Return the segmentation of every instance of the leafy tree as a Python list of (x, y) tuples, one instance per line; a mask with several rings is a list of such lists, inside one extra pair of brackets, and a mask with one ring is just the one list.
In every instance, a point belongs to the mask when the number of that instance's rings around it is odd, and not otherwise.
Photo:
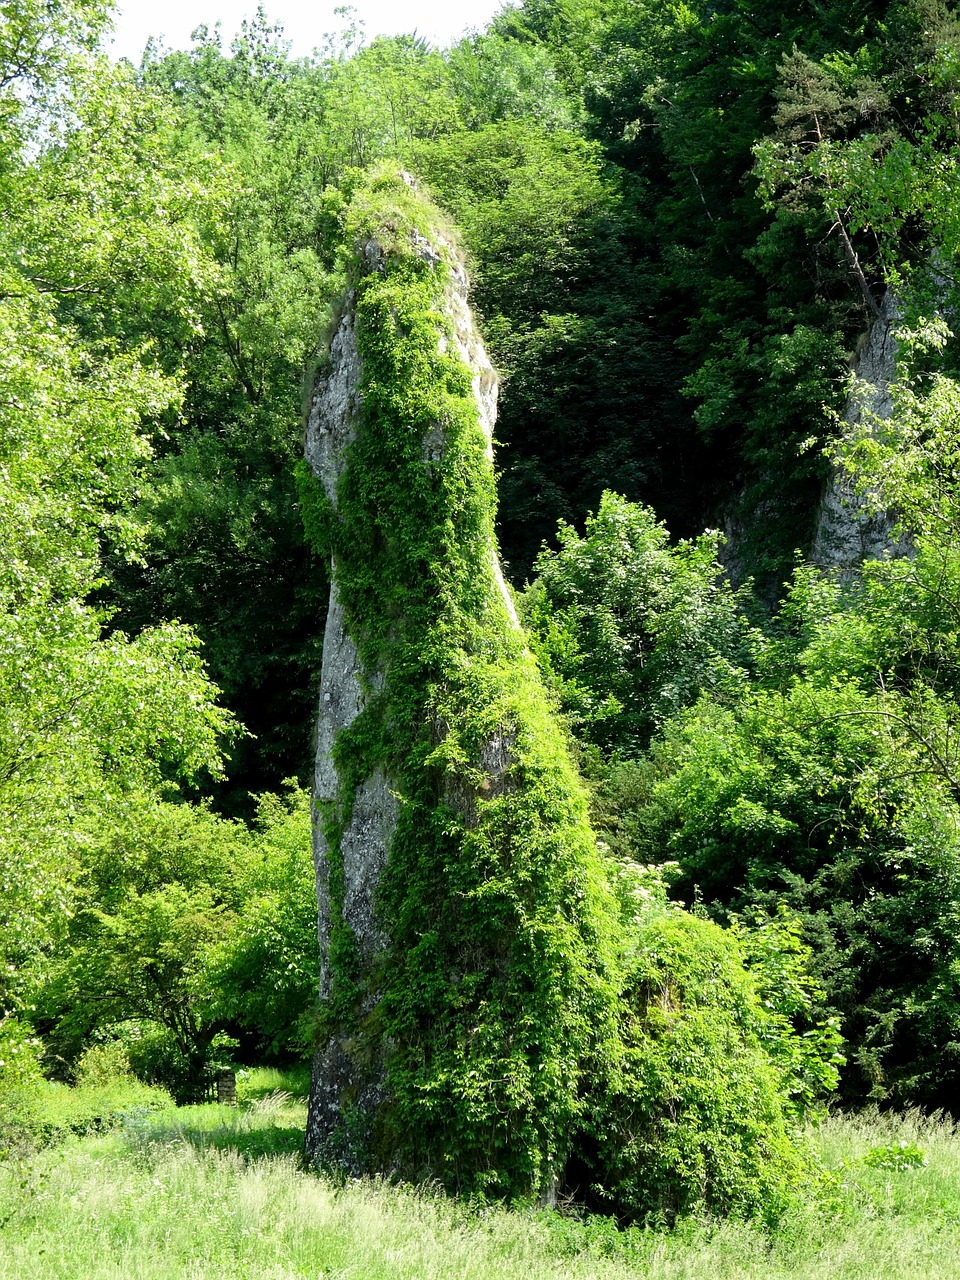
[(37, 928), (46, 933), (47, 892), (63, 893), (68, 879), (72, 829), (88, 807), (121, 797), (131, 787), (159, 786), (168, 778), (219, 770), (219, 744), (229, 727), (229, 717), (217, 708), (192, 635), (173, 623), (154, 627), (132, 640), (118, 632), (105, 636), (102, 618), (86, 601), (98, 580), (98, 535), (123, 526), (110, 508), (134, 481), (145, 443), (136, 429), (139, 415), (166, 401), (170, 389), (161, 378), (128, 358), (94, 363), (69, 332), (58, 327), (41, 299), (0, 302), (0, 327), (7, 329), (0, 381), (5, 408), (0, 414), (5, 482), (0, 503), (0, 530), (4, 568), (0, 579), (0, 680), (3, 710), (0, 720), (0, 824), (5, 882), (6, 941), (16, 953)]
[(240, 899), (236, 926), (211, 960), (211, 981), (216, 991), (218, 1006), (230, 1024), (256, 1036), (261, 1053), (280, 1054), (293, 1050), (302, 1051), (310, 1042), (320, 976), (320, 957), (317, 942), (317, 898), (311, 845), (310, 794), (303, 790), (293, 790), (282, 796), (267, 794), (259, 797), (255, 834), (250, 855), (236, 872)]
[(164, 1027), (186, 1068), (180, 1090), (183, 1099), (196, 1092), (201, 1084), (209, 1048), (220, 1027), (210, 1013), (216, 997), (207, 979), (207, 955), (235, 923), (222, 904), (214, 903), (211, 893), (174, 883), (140, 894), (131, 888), (110, 913), (95, 907), (87, 908), (79, 923), (84, 935), (70, 947), (71, 1020), (107, 1026), (138, 1018)]
[(640, 819), (639, 855), (665, 855), (678, 861), (683, 873), (676, 890), (686, 896), (699, 891), (716, 912), (760, 910), (772, 915), (783, 901), (799, 916), (814, 956), (814, 970), (826, 993), (818, 1017), (840, 1016), (850, 1048), (843, 1086), (845, 1097), (945, 1104), (957, 1075), (952, 1052), (958, 1013), (955, 922), (960, 890), (954, 811), (949, 797), (924, 768), (924, 755), (897, 726), (898, 707), (840, 682), (818, 688), (798, 682), (785, 694), (756, 693), (736, 711), (703, 704), (669, 729), (655, 756), (659, 774)]
[(42, 1075), (39, 1060), (39, 1040), (15, 1017), (7, 1015), (0, 1022), (0, 1104), (2, 1111), (0, 1122), (0, 1158), (7, 1158), (21, 1149), (30, 1136), (32, 1116), (32, 1104)]
[(292, 478), (292, 464), (299, 449), (301, 380), (326, 322), (342, 200), (324, 188), (338, 168), (324, 134), (328, 90), (319, 71), (289, 60), (277, 31), (261, 16), (245, 26), (226, 57), (216, 34), (201, 30), (189, 54), (148, 50), (140, 80), (172, 101), (182, 115), (178, 134), (187, 153), (213, 153), (229, 179), (222, 204), (198, 220), (197, 232), (216, 271), (197, 301), (197, 333), (184, 345), (161, 343), (163, 360), (183, 360), (188, 384), (179, 422), (161, 441), (134, 513), (144, 537), (142, 561), (134, 566), (114, 556), (107, 596), (123, 624), (135, 630), (171, 615), (190, 621), (204, 641), (210, 666), (230, 705), (253, 734), (238, 744), (231, 758), (229, 787), (219, 790), (219, 803), (232, 812), (252, 813), (247, 793), (306, 770), (326, 585), (325, 567), (305, 547)]
[(36, 1017), (56, 1057), (72, 1063), (94, 1036), (109, 1035), (128, 1020), (165, 1029), (179, 1066), (170, 1082), (186, 1095), (197, 1090), (211, 1042), (223, 1024), (216, 1016), (216, 990), (208, 977), (208, 957), (234, 926), (241, 897), (237, 887), (249, 843), (244, 827), (222, 820), (202, 806), (155, 801), (143, 794), (132, 797), (108, 824), (99, 816), (88, 819), (85, 844), (74, 875), (72, 910), (61, 944), (46, 966), (35, 997)]
[[(224, 820), (204, 805), (156, 802), (137, 795), (108, 823), (91, 819), (75, 878), (70, 922), (35, 994), (35, 1018), (54, 1056), (72, 1065), (86, 1044), (122, 1039), (138, 1074), (169, 1085), (184, 1098), (196, 1090), (206, 1063), (216, 1058), (223, 1031), (243, 1034), (248, 1054), (298, 1044), (298, 1023), (312, 1007), (316, 993), (316, 917), (307, 797), (298, 792), (287, 799), (261, 797), (261, 829), (254, 834), (242, 823)], [(265, 932), (275, 946), (259, 944)], [(247, 964), (236, 960), (255, 949)]]
[(57, 956), (49, 962), (36, 998), (36, 1017), (58, 1056), (72, 1062), (92, 1039), (126, 1034), (127, 1023), (143, 1031), (129, 1043), (134, 1068), (171, 1085), (184, 1096), (196, 1092), (221, 1032), (242, 1032), (263, 1053), (300, 1050), (316, 997), (319, 964), (308, 794), (296, 790), (284, 797), (260, 796), (257, 830), (219, 817), (207, 806), (134, 799), (109, 825), (92, 820), (75, 880), (70, 921)]
[(596, 514), (587, 517), (584, 537), (562, 522), (558, 532), (559, 550), (542, 549), (535, 566), (537, 576), (522, 598), (524, 621), (534, 636), (538, 654), (577, 733), (607, 750), (636, 755), (648, 745), (652, 733), (705, 692), (735, 699), (745, 684), (751, 634), (742, 613), (747, 592), (731, 590), (718, 562), (719, 534), (704, 534), (699, 540), (671, 546), (666, 528), (649, 510), (607, 491)]
[[(33, 52), (7, 74), (10, 85), (25, 80), (52, 96), (44, 110), (11, 88), (0, 128), (10, 145), (0, 180), (0, 202), (7, 211), (22, 203), (22, 217), (4, 217), (0, 234), (0, 460), (4, 482), (0, 490), (0, 871), (3, 883), (3, 991), (7, 1009), (24, 999), (23, 972), (63, 926), (73, 872), (91, 813), (123, 805), (132, 793), (216, 773), (232, 718), (217, 706), (192, 632), (164, 620), (133, 638), (108, 627), (109, 618), (90, 602), (103, 577), (101, 548), (107, 538), (134, 557), (139, 543), (126, 513), (149, 451), (147, 424), (175, 411), (180, 389), (175, 377), (159, 368), (140, 334), (116, 342), (103, 304), (97, 324), (80, 314), (76, 299), (123, 294), (134, 256), (140, 265), (161, 265), (170, 285), (191, 279), (190, 242), (144, 223), (155, 205), (136, 203), (144, 175), (114, 160), (113, 144), (131, 127), (132, 91), (123, 76), (106, 71), (101, 81), (76, 49), (96, 33), (83, 26), (86, 6), (11, 6), (18, 33), (12, 47)], [(74, 230), (64, 232), (74, 267), (61, 254), (62, 207), (54, 214), (54, 174), (70, 189), (85, 187)], [(54, 46), (72, 32), (74, 59)], [(101, 149), (89, 145), (94, 122), (100, 129)], [(119, 209), (130, 215), (129, 227), (118, 229)]]
[[(532, 0), (495, 21), (499, 37), (550, 51), (560, 78), (607, 159), (632, 178), (624, 188), (630, 210), (643, 229), (635, 250), (646, 286), (632, 315), (656, 318), (660, 368), (670, 368), (666, 387), (650, 379), (647, 395), (627, 391), (627, 412), (652, 425), (648, 458), (664, 457), (662, 470), (651, 466), (627, 494), (653, 503), (678, 534), (709, 523), (729, 525), (736, 535), (735, 574), (754, 573), (772, 604), (796, 547), (807, 545), (825, 470), (820, 454), (800, 448), (804, 440), (823, 433), (822, 404), (840, 405), (847, 355), (875, 311), (884, 269), (923, 254), (923, 242), (939, 242), (934, 223), (950, 224), (946, 197), (932, 217), (931, 175), (954, 168), (941, 163), (950, 129), (956, 20), (950, 5), (936, 2), (851, 5), (844, 0), (814, 7), (791, 0), (756, 11), (742, 4), (663, 5)], [(784, 180), (772, 191), (762, 157), (781, 155)], [(605, 456), (608, 477), (623, 460)], [(686, 436), (692, 415), (700, 438)], [(894, 254), (876, 243), (885, 236)]]
[(545, 129), (570, 129), (578, 123), (577, 103), (564, 89), (550, 53), (542, 46), (510, 39), (493, 30), (464, 38), (447, 52), (446, 57), (461, 125), (474, 132), (490, 124), (514, 119), (532, 122)]
[[(956, 980), (956, 920), (960, 891), (957, 832), (958, 779), (953, 765), (958, 722), (956, 443), (960, 413), (955, 384), (944, 374), (908, 373), (893, 389), (894, 417), (886, 423), (867, 420), (838, 452), (867, 498), (882, 510), (897, 510), (914, 543), (912, 556), (868, 563), (851, 583), (839, 583), (810, 568), (798, 569), (775, 626), (760, 652), (759, 686), (734, 707), (704, 702), (666, 729), (635, 791), (626, 837), (649, 857), (658, 849), (681, 863), (680, 893), (700, 892), (720, 910), (772, 909), (784, 900), (800, 915), (826, 995), (823, 1007), (842, 1014), (851, 1049), (845, 1096), (947, 1105), (957, 1077), (956, 1043), (960, 1001)], [(903, 333), (906, 354), (916, 337)]]
[[(684, 547), (671, 552), (651, 516), (611, 500), (581, 538), (564, 529), (559, 553), (542, 556), (543, 579), (527, 597), (528, 614), (578, 733), (608, 747), (621, 745), (642, 718), (656, 731), (648, 756), (600, 768), (594, 810), (602, 835), (620, 856), (679, 863), (676, 892), (687, 900), (700, 895), (721, 921), (737, 913), (767, 924), (786, 902), (800, 922), (822, 992), (799, 1023), (809, 1033), (830, 1017), (841, 1017), (850, 1046), (843, 1096), (943, 1105), (953, 1089), (958, 1010), (956, 930), (960, 867), (956, 842), (958, 689), (955, 463), (958, 404), (953, 380), (937, 373), (910, 377), (893, 388), (894, 422), (868, 422), (838, 453), (880, 510), (898, 509), (913, 538), (913, 556), (867, 564), (854, 580), (840, 583), (811, 568), (800, 567), (767, 634), (739, 630), (734, 594), (715, 587), (713, 555), (688, 561), (699, 573), (683, 577)], [(738, 650), (711, 647), (725, 630), (704, 607), (704, 599), (714, 601), (732, 643), (746, 646), (746, 669), (726, 668), (718, 688), (703, 678)], [(670, 694), (690, 660), (688, 694), (656, 715), (662, 677)], [(657, 648), (664, 619), (693, 645)]]
[(24, 104), (38, 105), (49, 100), (49, 95), (55, 92), (72, 57), (79, 50), (95, 48), (101, 36), (111, 7), (110, 0), (21, 0), (5, 0), (2, 11), (4, 21), (0, 37), (0, 87), (5, 105), (4, 130), (11, 129), (22, 137), (29, 126), (19, 111)]

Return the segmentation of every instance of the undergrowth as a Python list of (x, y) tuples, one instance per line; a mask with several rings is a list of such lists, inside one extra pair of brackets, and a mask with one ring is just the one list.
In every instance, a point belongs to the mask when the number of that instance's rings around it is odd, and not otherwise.
[[(270, 1134), (304, 1119), (304, 1101), (272, 1092), (246, 1108), (173, 1108), (108, 1135), (73, 1136), (24, 1160), (0, 1163), (0, 1279), (7, 1280), (248, 1280), (530, 1280), (621, 1280), (642, 1276), (649, 1280), (953, 1280), (960, 1277), (960, 1138), (951, 1122), (919, 1116), (831, 1116), (811, 1135), (829, 1175), (827, 1188), (798, 1201), (775, 1230), (697, 1215), (680, 1218), (672, 1230), (634, 1227), (622, 1231), (611, 1218), (562, 1211), (517, 1211), (449, 1199), (431, 1187), (418, 1190), (370, 1179), (337, 1183), (301, 1170), (294, 1154), (256, 1154), (247, 1143), (256, 1133), (262, 1153), (278, 1147)], [(922, 1153), (893, 1168), (875, 1154), (893, 1149)]]

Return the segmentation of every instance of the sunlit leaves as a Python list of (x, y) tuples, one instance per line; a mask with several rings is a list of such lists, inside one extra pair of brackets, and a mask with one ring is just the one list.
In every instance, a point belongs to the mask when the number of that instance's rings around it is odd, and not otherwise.
[(719, 697), (737, 695), (747, 677), (742, 664), (749, 659), (749, 630), (739, 614), (745, 594), (732, 591), (721, 575), (716, 534), (670, 547), (667, 531), (650, 510), (607, 491), (596, 514), (588, 517), (582, 539), (571, 525), (560, 524), (558, 552), (543, 548), (536, 563), (537, 578), (524, 597), (525, 616), (562, 706), (584, 737), (631, 755), (645, 747), (653, 731), (707, 689)]
[[(137, 93), (128, 74), (81, 57), (87, 13), (81, 6), (14, 6), (38, 62), (21, 72), (56, 90), (42, 113), (31, 113), (26, 95), (13, 96), (24, 151), (11, 152), (0, 176), (0, 511), (0, 878), (2, 882), (4, 990), (9, 1001), (20, 998), (17, 970), (58, 933), (70, 908), (76, 864), (92, 814), (106, 816), (134, 790), (155, 790), (220, 768), (220, 752), (232, 722), (217, 706), (192, 634), (171, 622), (130, 637), (106, 630), (109, 621), (91, 602), (103, 579), (101, 553), (106, 538), (126, 556), (137, 556), (141, 539), (128, 514), (151, 446), (146, 425), (176, 414), (181, 394), (175, 362), (163, 372), (147, 337), (147, 312), (164, 311), (190, 330), (194, 291), (207, 271), (192, 224), (191, 185), (174, 181), (178, 168), (160, 105)], [(53, 30), (77, 55), (54, 56)]]

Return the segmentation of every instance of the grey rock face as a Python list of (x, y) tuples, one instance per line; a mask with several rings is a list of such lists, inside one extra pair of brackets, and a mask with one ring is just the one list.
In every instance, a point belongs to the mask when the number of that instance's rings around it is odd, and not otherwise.
[[(357, 648), (347, 629), (335, 582), (332, 586), (325, 631), (318, 720), (314, 796), (317, 819), (314, 824), (314, 849), (321, 940), (329, 939), (331, 928), (329, 872), (329, 851), (323, 817), (342, 803), (337, 772), (333, 760), (333, 746), (339, 732), (353, 722), (366, 702), (361, 679), (361, 663)], [(377, 774), (363, 782), (353, 799), (351, 818), (340, 841), (346, 876), (345, 919), (354, 933), (362, 958), (370, 958), (382, 945), (382, 934), (374, 916), (373, 889), (386, 857), (386, 851), (395, 825), (396, 803), (384, 776)], [(320, 992), (322, 998), (330, 992), (329, 948), (323, 950)], [(381, 674), (367, 673), (368, 685), (373, 691), (382, 680)]]
[[(333, 930), (330, 877), (331, 855), (325, 821), (337, 813), (344, 802), (332, 751), (338, 734), (355, 720), (369, 695), (382, 684), (383, 673), (363, 670), (358, 648), (348, 629), (332, 568), (320, 683), (314, 787), (313, 844), (321, 953), (320, 997), (327, 998), (331, 991), (330, 947)], [(363, 782), (352, 799), (352, 814), (340, 842), (346, 880), (342, 920), (352, 932), (361, 965), (368, 964), (384, 943), (374, 909), (374, 889), (385, 861), (396, 818), (396, 803), (386, 778), (381, 772)], [(356, 340), (353, 299), (350, 293), (331, 345), (328, 369), (314, 387), (305, 435), (305, 457), (333, 505), (347, 449), (355, 437), (360, 406), (360, 362)], [(341, 1119), (341, 1104), (344, 1094), (354, 1086), (354, 1103), (375, 1102), (366, 1092), (378, 1090), (378, 1073), (356, 1094), (356, 1067), (340, 1041), (332, 1038), (318, 1054), (314, 1066), (307, 1140), (307, 1149), (317, 1155), (330, 1146)], [(356, 1163), (346, 1134), (328, 1154), (347, 1168)]]
[[(811, 556), (817, 566), (844, 574), (852, 573), (864, 560), (880, 558), (886, 554), (897, 556), (909, 554), (910, 544), (893, 535), (894, 513), (876, 512), (866, 494), (856, 493), (852, 477), (836, 468), (821, 502)], [(858, 425), (866, 415), (881, 419), (889, 418), (892, 411), (890, 385), (896, 373), (897, 341), (892, 330), (898, 318), (893, 294), (888, 291), (883, 300), (880, 316), (875, 322), (854, 366), (855, 381), (847, 400), (845, 420), (850, 427)]]
[(344, 452), (355, 436), (357, 418), (360, 406), (360, 365), (355, 328), (354, 296), (352, 291), (347, 294), (342, 316), (331, 343), (328, 368), (325, 374), (319, 377), (314, 387), (307, 421), (304, 449), (306, 460), (322, 484), (329, 500), (335, 503), (337, 482), (344, 466)]
[[(376, 893), (397, 824), (398, 804), (389, 776), (380, 768), (345, 796), (333, 757), (336, 740), (383, 687), (388, 673), (365, 668), (338, 596), (334, 562), (320, 685), (314, 791), (314, 847), (321, 954), (321, 999), (331, 995), (331, 940), (344, 925), (352, 936), (361, 975), (368, 979), (388, 941), (377, 914)], [(375, 1113), (384, 1095), (385, 1057), (389, 1050), (375, 1035), (346, 1037), (335, 1032), (318, 1052), (314, 1065), (306, 1144), (308, 1156), (331, 1160), (354, 1174), (364, 1170), (364, 1118)], [(348, 448), (362, 428), (361, 363), (356, 337), (355, 294), (349, 291), (331, 346), (328, 365), (313, 389), (306, 427), (304, 455), (334, 508)], [(473, 388), (490, 460), (499, 384), (468, 307), (468, 279), (462, 266), (454, 259), (445, 300), (452, 340), (472, 375)], [(350, 814), (339, 840), (339, 858), (342, 863), (342, 916), (336, 920), (338, 895), (331, 891), (332, 852), (327, 835), (329, 818), (342, 818)], [(425, 468), (440, 462), (447, 447), (442, 423), (434, 423), (423, 435), (421, 453)], [(491, 743), (483, 761), (494, 788), (510, 765), (507, 743)], [(487, 569), (501, 594), (513, 625), (520, 627), (495, 549), (491, 543)], [(432, 265), (450, 257), (449, 246), (414, 233), (413, 250)], [(384, 251), (374, 240), (362, 245), (358, 257), (361, 271), (372, 273), (382, 269)], [(377, 1001), (375, 980), (366, 982), (361, 1022), (373, 1014)], [(451, 338), (437, 329), (438, 350), (446, 350)], [(463, 796), (459, 807), (468, 808), (470, 798)]]

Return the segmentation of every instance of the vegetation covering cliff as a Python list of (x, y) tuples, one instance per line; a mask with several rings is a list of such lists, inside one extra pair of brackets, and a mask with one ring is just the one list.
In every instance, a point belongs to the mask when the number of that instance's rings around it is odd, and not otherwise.
[[(517, 1195), (554, 1184), (577, 1121), (583, 1074), (603, 1056), (612, 1015), (610, 911), (582, 789), (566, 757), (499, 570), (493, 529), (494, 493), (490, 439), (496, 387), (465, 305), (466, 279), (452, 243), (439, 232), (437, 213), (395, 173), (385, 172), (357, 192), (347, 217), (351, 286), (308, 425), (307, 450), (327, 485), (308, 484), (304, 505), (323, 552), (332, 552), (333, 590), (321, 685), (317, 807), (328, 1040), (318, 1058), (307, 1149), (318, 1157), (329, 1144), (367, 1141), (366, 1165)], [(331, 410), (329, 388), (345, 383), (353, 386)]]
[[(588, 822), (586, 799), (500, 571), (494, 534), (493, 431), (497, 387), (466, 304), (467, 278), (449, 234), (408, 175), (375, 168), (347, 211), (349, 291), (310, 403), (302, 502), (317, 550), (332, 554), (332, 594), (324, 646), (315, 802), (323, 967), (320, 1047), (315, 1064), (306, 1149), (314, 1158), (508, 1196), (552, 1195), (581, 1134), (590, 1132), (591, 1172), (612, 1204), (633, 1216), (722, 1202), (746, 1212), (767, 1209), (803, 1167), (789, 1130), (789, 1073), (761, 1047), (764, 1014), (737, 952), (682, 912), (624, 927), (612, 882), (628, 872), (602, 856)], [(703, 1059), (685, 1102), (673, 1105), (677, 1056), (684, 1051)], [(641, 939), (657, 950), (657, 961), (625, 959)], [(657, 1085), (645, 1078), (655, 1044), (662, 1057)], [(654, 997), (663, 1003), (662, 1026), (650, 1009)], [(720, 1143), (736, 1150), (739, 1161), (720, 1156)]]

